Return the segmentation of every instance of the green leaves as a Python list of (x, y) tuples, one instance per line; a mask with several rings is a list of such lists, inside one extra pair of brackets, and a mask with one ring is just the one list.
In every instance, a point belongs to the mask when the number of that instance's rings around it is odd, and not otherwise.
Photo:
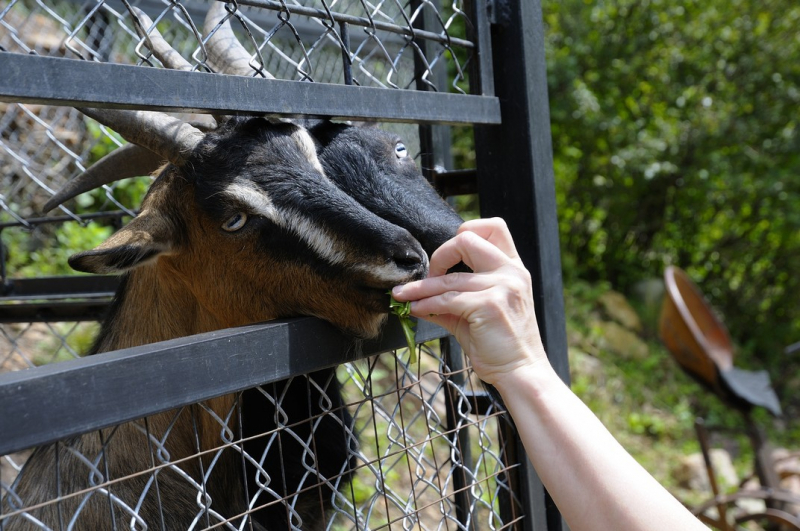
[(410, 354), (409, 363), (412, 364), (417, 362), (415, 333), (414, 331), (415, 323), (410, 317), (410, 301), (404, 302), (396, 301), (389, 291), (388, 293), (390, 297), (390, 313), (397, 316), (402, 327), (407, 343)]
[(684, 266), (724, 316), (728, 327), (747, 352), (738, 360), (747, 363), (751, 353), (760, 352), (755, 366), (783, 367), (782, 346), (800, 338), (800, 276), (791, 273), (800, 269), (800, 156), (800, 43), (796, 29), (800, 21), (800, 4), (795, 0), (765, 0), (759, 3), (733, 0), (619, 0), (611, 3), (564, 0), (543, 3), (547, 32), (547, 55), (559, 227), (567, 282), (577, 279), (609, 281), (617, 290), (631, 291), (638, 282), (660, 277), (666, 264)]

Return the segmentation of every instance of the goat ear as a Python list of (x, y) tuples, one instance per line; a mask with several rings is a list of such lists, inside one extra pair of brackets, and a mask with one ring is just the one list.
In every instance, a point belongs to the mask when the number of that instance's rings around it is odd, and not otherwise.
[(340, 133), (348, 129), (349, 125), (347, 124), (332, 122), (327, 120), (323, 120), (313, 125), (309, 130), (310, 134), (323, 146), (330, 144)]
[(69, 258), (68, 262), (72, 268), (83, 272), (99, 274), (117, 274), (122, 273), (154, 260), (160, 255), (173, 250), (174, 232), (172, 224), (161, 212), (145, 210), (124, 227), (95, 249), (78, 253)]

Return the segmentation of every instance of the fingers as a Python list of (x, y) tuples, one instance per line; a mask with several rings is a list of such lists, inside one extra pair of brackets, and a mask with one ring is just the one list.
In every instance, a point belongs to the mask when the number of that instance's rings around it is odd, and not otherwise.
[[(426, 279), (393, 288), (393, 296), (400, 301), (416, 301), (412, 306), (413, 314), (427, 319), (430, 314), (442, 314), (461, 315), (476, 305), (474, 297), (464, 298), (465, 294), (477, 294), (507, 282), (506, 276), (511, 271), (524, 270), (505, 222), (499, 218), (470, 221), (462, 225), (456, 236), (442, 245), (431, 255), (429, 275)], [(474, 273), (445, 273), (460, 262), (464, 262)], [(511, 276), (520, 276), (518, 271)], [(503, 268), (506, 274), (499, 272)]]
[(445, 275), (448, 270), (460, 262), (464, 263), (477, 273), (494, 270), (508, 262), (509, 256), (501, 249), (474, 232), (464, 231), (440, 246), (431, 256), (429, 274), (430, 278)]
[(473, 220), (463, 223), (458, 230), (458, 234), (467, 231), (472, 232), (480, 236), (497, 247), (506, 254), (509, 258), (517, 258), (519, 257), (509, 230), (505, 221), (501, 218), (490, 218)]
[(461, 317), (449, 314), (438, 315), (434, 314), (427, 314), (423, 316), (416, 316), (424, 319), (445, 329), (449, 332), (454, 335), (457, 333), (457, 327), (459, 322), (461, 322)]
[(431, 257), (431, 263), (429, 276), (433, 277), (443, 275), (451, 268), (462, 261), (475, 272), (487, 271), (498, 268), (509, 259), (519, 259), (512, 237), (504, 220), (500, 218), (470, 220), (464, 223), (458, 230), (456, 237), (443, 244)]
[(493, 286), (495, 282), (491, 277), (467, 273), (452, 273), (452, 274), (437, 276), (395, 287), (392, 292), (395, 299), (402, 302), (410, 300), (415, 301), (449, 292), (473, 292), (482, 291)]
[(457, 319), (469, 319), (469, 315), (473, 312), (480, 306), (482, 297), (480, 293), (472, 292), (463, 292), (450, 291), (432, 296), (412, 302), (411, 309), (411, 314), (415, 316), (430, 320)]

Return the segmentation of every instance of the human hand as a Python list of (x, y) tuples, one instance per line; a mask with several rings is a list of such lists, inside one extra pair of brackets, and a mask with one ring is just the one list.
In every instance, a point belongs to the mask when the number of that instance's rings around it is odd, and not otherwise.
[[(468, 221), (463, 224), (455, 237), (442, 245), (431, 257), (429, 278), (395, 287), (391, 293), (397, 301), (411, 301), (411, 315), (431, 321), (443, 327), (455, 336), (470, 359), (474, 369), (481, 379), (490, 384), (497, 384), (504, 376), (524, 367), (529, 367), (548, 362), (541, 341), (534, 309), (530, 274), (523, 265), (505, 222), (499, 218)], [(446, 273), (461, 260), (472, 269), (472, 273)]]

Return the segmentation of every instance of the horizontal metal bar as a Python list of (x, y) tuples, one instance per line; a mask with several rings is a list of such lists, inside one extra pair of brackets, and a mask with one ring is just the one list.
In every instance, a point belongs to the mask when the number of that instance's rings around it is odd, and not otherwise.
[(286, 11), (290, 13), (328, 20), (332, 18), (334, 22), (339, 23), (344, 22), (356, 26), (367, 28), (372, 28), (409, 37), (410, 40), (420, 39), (438, 42), (444, 44), (471, 49), (476, 46), (470, 41), (428, 31), (378, 21), (337, 12), (331, 12), (330, 15), (323, 9), (294, 5), (271, 0), (239, 0), (238, 4), (278, 11)]
[(76, 275), (74, 276), (33, 278), (29, 279), (6, 279), (0, 289), (0, 323), (63, 322), (92, 321), (102, 320), (105, 316), (119, 282), (118, 276), (92, 276)]
[(69, 298), (86, 298), (109, 297), (113, 296), (119, 284), (119, 277), (115, 276), (93, 275), (76, 275), (72, 276), (45, 277), (22, 279), (6, 279), (1, 289), (0, 303), (7, 301), (19, 301), (39, 299), (51, 300)]
[[(391, 317), (380, 339), (357, 344), (332, 326), (318, 319), (306, 317), (235, 328), (126, 349), (0, 375), (0, 455), (10, 453), (215, 397), (402, 347), (406, 342), (397, 318)], [(429, 323), (418, 322), (416, 334), (418, 343), (444, 337), (447, 331)]]
[(13, 323), (54, 322), (77, 322), (102, 320), (106, 315), (111, 299), (106, 300), (92, 300), (61, 302), (43, 302), (0, 305), (0, 323), (7, 324)]
[(2, 296), (0, 296), (0, 323), (62, 322), (93, 321), (102, 320), (105, 316), (119, 282), (118, 277), (108, 276), (76, 276), (63, 277), (48, 277), (28, 279), (7, 279), (2, 286)]
[(493, 97), (279, 80), (168, 70), (148, 67), (103, 63), (0, 52), (0, 101), (60, 105), (223, 114), (271, 114), (287, 116), (320, 116), (343, 119), (378, 120), (391, 122), (500, 124), (500, 101)]
[(466, 169), (462, 170), (440, 171), (435, 171), (433, 178), (435, 188), (439, 191), (441, 195), (447, 197), (456, 195), (473, 194), (478, 192), (477, 181), (477, 171), (474, 169)]
[(119, 284), (119, 277), (96, 275), (76, 275), (72, 276), (13, 279), (6, 279), (0, 289), (0, 323), (47, 323), (89, 321), (99, 321), (104, 319)]

